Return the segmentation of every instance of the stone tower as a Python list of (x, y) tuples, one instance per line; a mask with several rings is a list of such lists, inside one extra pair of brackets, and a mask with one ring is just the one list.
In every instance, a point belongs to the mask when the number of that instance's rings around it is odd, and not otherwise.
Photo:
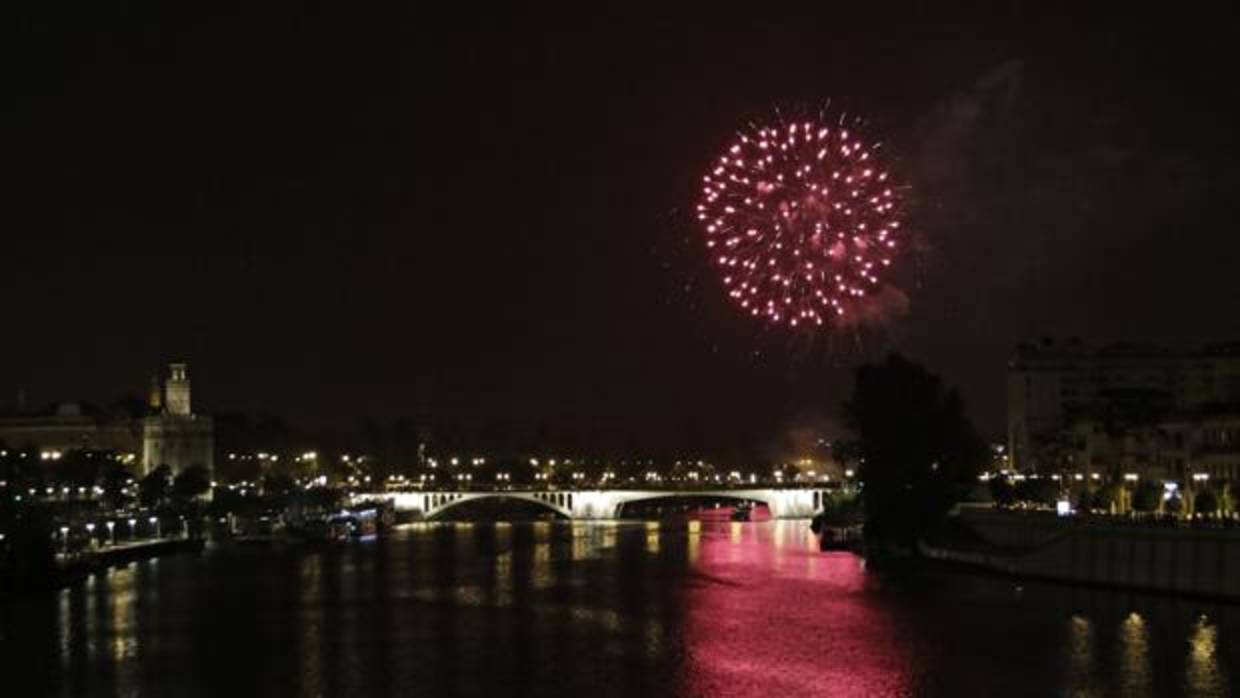
[(171, 363), (170, 368), (170, 375), (165, 387), (165, 399), (168, 414), (174, 416), (191, 416), (190, 387), (190, 382), (187, 376), (186, 363)]
[(152, 373), (150, 385), (148, 393), (148, 405), (151, 413), (159, 413), (163, 407), (163, 391), (158, 372)]
[[(163, 409), (154, 411), (143, 420), (143, 451), (141, 465), (141, 475), (161, 465), (168, 465), (174, 474), (192, 466), (203, 466), (211, 473), (214, 463), (213, 421), (210, 416), (192, 414), (189, 384), (186, 363), (174, 363), (169, 365), (169, 375), (162, 392)], [(151, 395), (158, 395), (157, 384)]]

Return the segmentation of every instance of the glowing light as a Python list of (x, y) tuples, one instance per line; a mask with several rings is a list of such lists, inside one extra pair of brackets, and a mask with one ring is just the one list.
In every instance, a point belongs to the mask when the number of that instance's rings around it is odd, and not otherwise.
[(740, 135), (705, 175), (696, 216), (705, 230), (707, 248), (724, 250), (712, 258), (721, 269), (728, 294), (748, 314), (791, 327), (815, 327), (846, 322), (880, 287), (879, 267), (888, 267), (899, 239), (900, 199), (875, 157), (875, 148), (846, 131), (835, 129), (824, 122), (771, 126), (756, 125)]

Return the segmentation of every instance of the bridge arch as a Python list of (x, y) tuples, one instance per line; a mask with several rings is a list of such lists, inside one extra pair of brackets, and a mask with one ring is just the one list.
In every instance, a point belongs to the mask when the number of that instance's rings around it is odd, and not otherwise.
[(433, 520), (445, 512), (466, 503), (493, 500), (512, 500), (536, 504), (565, 518), (572, 518), (571, 498), (553, 496), (567, 494), (562, 493), (489, 492), (479, 492), (475, 493), (453, 493), (442, 495), (428, 495), (441, 498), (437, 500), (427, 500), (428, 506), (422, 509), (423, 517), (428, 520)]
[(825, 489), (765, 488), (758, 487), (742, 489), (722, 488), (704, 488), (700, 490), (603, 490), (451, 491), (420, 491), (354, 495), (354, 500), (385, 499), (391, 501), (397, 512), (408, 512), (429, 519), (448, 509), (469, 501), (497, 498), (506, 498), (533, 503), (572, 519), (597, 520), (616, 519), (626, 504), (649, 500), (683, 498), (706, 498), (757, 502), (767, 505), (773, 518), (809, 518), (824, 506), (829, 495)]
[(764, 505), (773, 512), (775, 504), (767, 498), (750, 492), (712, 491), (668, 491), (664, 492), (652, 491), (628, 497), (617, 503), (614, 515), (617, 518), (621, 517), (628, 506), (659, 500), (673, 500), (677, 499), (688, 500), (699, 499), (724, 500), (737, 503), (754, 502)]

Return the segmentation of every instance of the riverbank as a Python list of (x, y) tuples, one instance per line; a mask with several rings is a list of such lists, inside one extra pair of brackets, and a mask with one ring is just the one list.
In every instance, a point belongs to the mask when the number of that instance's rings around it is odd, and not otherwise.
[(16, 594), (60, 589), (82, 581), (91, 575), (113, 567), (120, 567), (139, 561), (172, 555), (195, 554), (202, 552), (205, 546), (205, 540), (198, 538), (165, 538), (125, 543), (78, 554), (66, 560), (59, 560), (43, 573), (11, 579), (0, 589), (0, 593)]
[(956, 533), (919, 542), (919, 552), (928, 559), (971, 567), (1015, 578), (1136, 591), (1240, 603), (1240, 530), (1178, 527), (1112, 522), (999, 511), (969, 511), (952, 518)]
[(136, 561), (168, 555), (201, 553), (205, 546), (205, 540), (198, 538), (158, 539), (108, 547), (95, 553), (94, 568), (103, 568), (124, 565)]

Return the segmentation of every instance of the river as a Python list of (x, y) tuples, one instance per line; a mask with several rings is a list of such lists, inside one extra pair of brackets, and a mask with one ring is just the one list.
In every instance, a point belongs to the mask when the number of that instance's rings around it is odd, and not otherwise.
[(236, 548), (132, 564), (55, 594), (20, 599), (0, 607), (0, 650), (5, 687), (19, 683), (21, 696), (568, 696), (1098, 696), (1229, 695), (1240, 681), (1240, 607), (1003, 580), (936, 570), (895, 574), (874, 572), (853, 554), (818, 551), (804, 521), (739, 522), (712, 517), (699, 521), (588, 523), (565, 522), (412, 524), (383, 538), (316, 550)]

